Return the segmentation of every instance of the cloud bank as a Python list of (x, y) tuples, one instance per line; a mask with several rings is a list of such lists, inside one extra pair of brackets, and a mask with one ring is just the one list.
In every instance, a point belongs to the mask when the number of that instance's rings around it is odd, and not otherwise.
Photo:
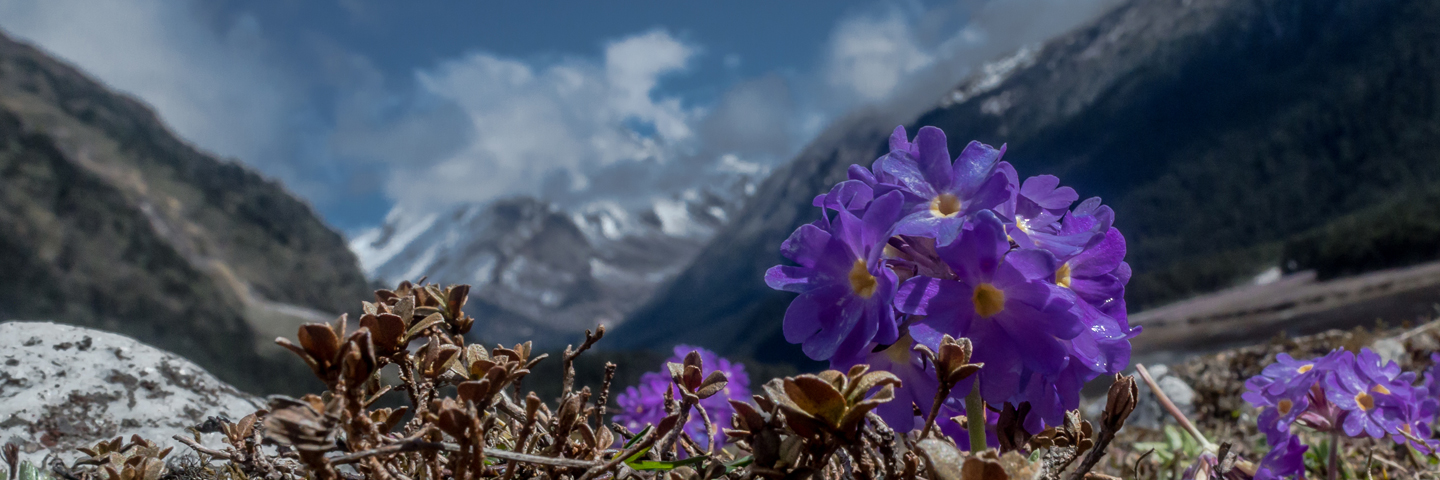
[[(939, 96), (982, 63), (1074, 27), (1112, 6), (1116, 0), (966, 0), (933, 6), (888, 1), (857, 11), (836, 25), (812, 67), (726, 82), (717, 98), (701, 102), (666, 88), (666, 80), (693, 75), (695, 62), (712, 57), (733, 70), (743, 59), (730, 52), (710, 52), (662, 27), (601, 41), (601, 54), (513, 58), (478, 49), (425, 66), (400, 79), (377, 68), (366, 56), (320, 37), (302, 45), (276, 45), (266, 25), (246, 14), (219, 15), (209, 4), (193, 0), (112, 2), (76, 0), (0, 0), (0, 26), (70, 61), (114, 87), (148, 102), (175, 132), (204, 149), (241, 160), (284, 183), (333, 218), (379, 192), (385, 203), (410, 208), (438, 208), (514, 195), (535, 195), (563, 204), (599, 199), (640, 201), (700, 185), (727, 171), (760, 173), (792, 156), (830, 121), (857, 107), (883, 105), (903, 116), (935, 104)], [(376, 210), (367, 220), (377, 224), (385, 212)]]

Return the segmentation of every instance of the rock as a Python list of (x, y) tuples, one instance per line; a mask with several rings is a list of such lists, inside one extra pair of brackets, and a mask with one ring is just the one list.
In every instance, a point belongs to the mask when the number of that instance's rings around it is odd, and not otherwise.
[(1147, 366), (1149, 372), (1154, 379), (1159, 379), (1169, 375), (1169, 369), (1167, 365), (1159, 364), (1151, 366)]
[(1179, 378), (1174, 376), (1166, 376), (1157, 381), (1161, 389), (1179, 409), (1183, 413), (1187, 415), (1193, 415), (1195, 409), (1194, 404), (1195, 391), (1188, 384)]
[[(234, 420), (254, 412), (261, 405), (260, 401), (220, 381), (188, 360), (117, 334), (46, 322), (11, 322), (0, 324), (0, 413), (0, 443), (17, 443), (32, 462), (52, 453), (68, 463), (83, 455), (74, 448), (93, 445), (97, 441), (135, 434), (160, 444), (176, 446), (175, 456), (189, 450), (170, 438), (219, 415)], [(217, 432), (202, 435), (203, 443), (216, 446), (221, 438)]]
[(1405, 346), (1402, 342), (1392, 338), (1386, 338), (1375, 341), (1369, 348), (1381, 357), (1382, 363), (1395, 362), (1404, 364), (1409, 354)]

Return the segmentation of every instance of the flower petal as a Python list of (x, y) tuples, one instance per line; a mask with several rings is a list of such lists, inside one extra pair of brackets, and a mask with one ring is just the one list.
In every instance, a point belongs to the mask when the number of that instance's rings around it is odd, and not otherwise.
[(923, 174), (925, 179), (938, 192), (946, 192), (951, 191), (955, 181), (955, 176), (951, 164), (946, 137), (943, 131), (933, 126), (927, 126), (921, 128), (917, 133), (915, 142), (918, 153), (917, 161), (920, 170)]
[(1003, 144), (1000, 150), (977, 141), (971, 141), (960, 154), (953, 164), (953, 174), (956, 181), (955, 187), (960, 191), (973, 192), (977, 190), (980, 184), (988, 179), (997, 162), (1002, 158), (1006, 147)]

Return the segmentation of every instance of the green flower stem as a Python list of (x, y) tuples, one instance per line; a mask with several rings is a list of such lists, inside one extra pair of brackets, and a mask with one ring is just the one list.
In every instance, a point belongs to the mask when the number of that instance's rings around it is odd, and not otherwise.
[(1329, 445), (1327, 468), (1327, 478), (1330, 480), (1337, 480), (1339, 477), (1338, 460), (1338, 452), (1340, 447), (1339, 431), (1331, 433)]
[(985, 429), (986, 425), (984, 403), (980, 396), (978, 381), (966, 398), (966, 421), (969, 434), (971, 452), (982, 451), (988, 447)]

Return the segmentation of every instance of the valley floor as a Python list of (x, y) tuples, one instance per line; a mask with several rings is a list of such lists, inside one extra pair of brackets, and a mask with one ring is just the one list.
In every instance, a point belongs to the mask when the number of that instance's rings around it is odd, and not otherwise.
[(1133, 339), (1136, 361), (1143, 363), (1171, 363), (1198, 355), (1235, 347), (1259, 343), (1276, 336), (1291, 337), (1316, 333), (1331, 329), (1348, 329), (1360, 326), (1372, 327), (1381, 322), (1390, 325), (1417, 324), (1434, 317), (1440, 301), (1440, 261), (1408, 267), (1380, 271), (1319, 282), (1313, 272), (1301, 272), (1280, 277), (1267, 283), (1242, 286), (1178, 302), (1132, 315), (1131, 324), (1144, 326), (1144, 333)]

